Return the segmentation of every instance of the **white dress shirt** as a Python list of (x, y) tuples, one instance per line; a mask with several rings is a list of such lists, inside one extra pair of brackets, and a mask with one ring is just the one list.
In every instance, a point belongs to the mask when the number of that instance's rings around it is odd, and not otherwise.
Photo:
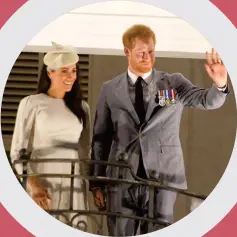
[[(128, 74), (130, 78), (133, 85), (136, 83), (137, 79), (139, 76), (138, 76), (131, 72), (129, 68), (128, 69)], [(152, 72), (152, 68), (148, 73), (145, 73), (141, 76), (146, 83), (148, 84), (151, 79), (150, 76)]]

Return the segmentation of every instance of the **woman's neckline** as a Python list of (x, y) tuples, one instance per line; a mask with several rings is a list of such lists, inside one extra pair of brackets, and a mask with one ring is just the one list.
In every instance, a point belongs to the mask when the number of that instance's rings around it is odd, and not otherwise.
[(63, 100), (63, 98), (58, 98), (51, 96), (46, 93), (41, 93), (43, 94), (47, 97), (51, 99), (58, 100)]

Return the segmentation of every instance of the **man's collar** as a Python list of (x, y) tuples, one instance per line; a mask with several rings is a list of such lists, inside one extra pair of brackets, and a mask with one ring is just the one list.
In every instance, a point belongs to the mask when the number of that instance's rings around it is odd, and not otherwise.
[[(128, 67), (128, 75), (130, 78), (133, 85), (135, 84), (138, 77), (138, 76), (131, 72), (131, 71)], [(151, 78), (149, 78), (152, 72), (152, 68), (148, 73), (145, 73), (141, 76), (147, 84), (149, 83), (149, 79)]]

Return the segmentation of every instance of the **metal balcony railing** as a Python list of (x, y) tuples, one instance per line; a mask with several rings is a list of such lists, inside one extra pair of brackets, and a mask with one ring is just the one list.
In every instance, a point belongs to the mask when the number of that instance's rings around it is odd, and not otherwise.
[[(133, 169), (122, 156), (116, 162), (94, 161), (90, 160), (62, 159), (29, 159), (31, 154), (23, 150), (21, 153), (21, 158), (12, 164), (14, 170), (16, 164), (22, 164), (23, 168), (23, 174), (15, 174), (25, 190), (26, 188), (27, 178), (31, 176), (42, 178), (61, 178), (70, 179), (70, 207), (66, 210), (48, 210), (47, 212), (57, 218), (62, 217), (65, 219), (64, 223), (84, 231), (88, 230), (87, 223), (81, 223), (84, 221), (79, 221), (76, 225), (73, 224), (77, 217), (82, 216), (87, 216), (93, 223), (96, 228), (93, 234), (106, 235), (104, 232), (103, 220), (104, 216), (115, 216), (118, 218), (129, 218), (148, 222), (148, 231), (152, 233), (154, 224), (158, 224), (163, 227), (169, 226), (171, 223), (159, 221), (154, 216), (154, 207), (155, 193), (161, 189), (171, 191), (183, 195), (188, 196), (191, 200), (190, 212), (198, 206), (202, 201), (206, 199), (206, 196), (181, 189), (164, 185), (158, 182), (155, 177), (149, 180), (142, 179), (136, 176)], [(123, 184), (140, 185), (146, 185), (149, 189), (149, 200), (147, 208), (142, 210), (140, 210), (147, 214), (147, 217), (133, 216), (126, 215), (119, 212), (110, 212), (106, 210), (103, 211), (99, 210), (81, 210), (73, 209), (73, 201), (74, 183), (75, 179), (104, 182), (105, 186), (112, 185), (117, 185), (118, 187)], [(117, 167), (119, 171), (118, 173), (118, 177), (114, 178), (76, 174), (75, 173), (75, 163), (84, 163), (92, 165), (100, 165)], [(71, 163), (71, 171), (69, 174), (53, 173), (41, 174), (43, 173), (31, 174), (27, 174), (27, 166), (31, 163)], [(123, 174), (125, 169), (129, 170), (134, 180), (124, 179)], [(123, 205), (121, 195), (122, 195), (120, 187), (117, 194), (119, 202), (118, 205)], [(133, 202), (129, 203), (125, 204), (132, 208), (140, 208)], [(72, 214), (70, 219), (68, 219), (68, 214)]]

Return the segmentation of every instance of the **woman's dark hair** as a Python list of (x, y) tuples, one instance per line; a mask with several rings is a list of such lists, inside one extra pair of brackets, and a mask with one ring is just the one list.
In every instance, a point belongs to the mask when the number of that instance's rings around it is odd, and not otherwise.
[[(63, 99), (64, 99), (66, 105), (78, 118), (80, 122), (83, 121), (83, 127), (87, 126), (86, 125), (86, 116), (85, 112), (82, 107), (82, 98), (80, 89), (79, 78), (79, 66), (77, 62), (76, 67), (76, 79), (72, 87), (71, 91), (67, 92), (66, 93)], [(47, 94), (51, 84), (51, 81), (48, 75), (47, 68), (48, 67), (44, 64), (41, 70), (40, 78), (39, 80), (37, 92), (38, 94), (41, 93)]]

